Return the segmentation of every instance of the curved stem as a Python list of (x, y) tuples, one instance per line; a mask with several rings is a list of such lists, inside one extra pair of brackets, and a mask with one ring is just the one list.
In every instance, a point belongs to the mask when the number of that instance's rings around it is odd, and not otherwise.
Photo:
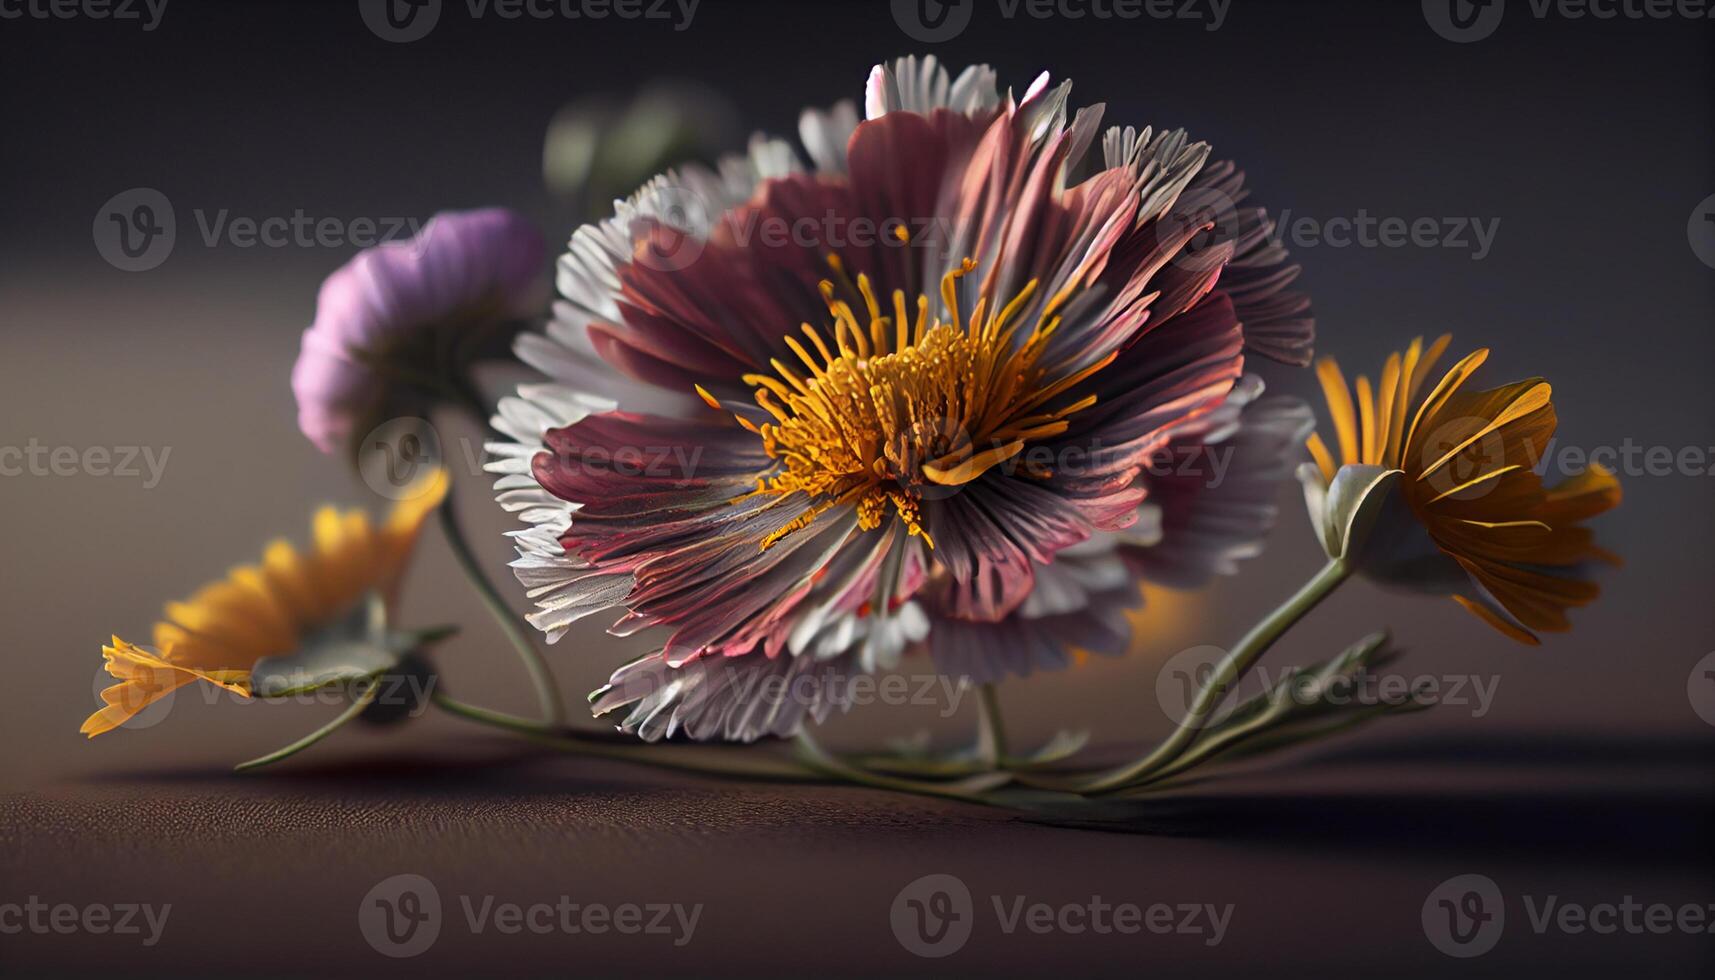
[(1125, 789), (1136, 789), (1165, 782), (1241, 743), (1257, 733), (1265, 730), (1278, 720), (1277, 713), (1262, 713), (1246, 722), (1225, 729), (1209, 738), (1196, 743), (1186, 751), (1147, 774), (1130, 783)]
[(464, 703), (436, 690), (431, 696), (432, 703), (450, 714), (470, 721), (522, 735), (536, 743), (568, 752), (720, 777), (799, 781), (814, 781), (816, 776), (786, 761), (761, 755), (751, 749), (731, 747), (658, 746), (640, 742), (615, 742), (595, 734), (557, 727)]
[(484, 573), (464, 535), (456, 514), (453, 494), (449, 492), (440, 509), (439, 518), (445, 537), (466, 577), (523, 662), (537, 693), (544, 717), (552, 726), (563, 727), (566, 719), (565, 707), (552, 672), (531, 638)]
[(276, 751), (234, 766), (235, 772), (246, 772), (278, 762), (314, 745), (359, 715), (379, 694), (382, 684), (372, 679), (364, 689), (342, 713), (327, 724), (308, 735)]
[(977, 747), (977, 758), (992, 770), (1004, 766), (1008, 753), (1007, 741), (998, 698), (997, 686), (991, 682), (979, 685), (978, 716), (979, 729)]
[(877, 788), (958, 800), (964, 802), (987, 804), (993, 802), (979, 794), (1007, 782), (1006, 774), (986, 773), (955, 783), (929, 783), (883, 775), (856, 768), (826, 752), (806, 729), (797, 734), (798, 759), (807, 766), (830, 777)]
[(544, 723), (469, 704), (457, 700), (437, 689), (429, 695), (431, 702), (449, 713), (478, 723), (524, 735), (558, 737), (566, 733), (565, 729)]
[(1198, 693), (1188, 713), (1170, 736), (1155, 749), (1132, 763), (1079, 782), (1073, 787), (1077, 792), (1102, 793), (1124, 788), (1174, 761), (1199, 735), (1212, 714), (1230, 692), (1233, 686), (1280, 637), (1350, 575), (1351, 569), (1341, 560), (1333, 559), (1283, 604), (1255, 625), (1221, 661)]

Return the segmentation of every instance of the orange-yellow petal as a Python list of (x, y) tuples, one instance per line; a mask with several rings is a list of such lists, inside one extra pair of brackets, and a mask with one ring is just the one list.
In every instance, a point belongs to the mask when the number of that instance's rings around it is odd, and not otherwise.
[(1316, 369), (1335, 429), (1342, 464), (1358, 462), (1357, 422), (1350, 393), (1337, 362), (1331, 356), (1318, 360)]
[(248, 671), (226, 670), (207, 671), (186, 667), (113, 636), (111, 645), (103, 648), (108, 672), (120, 681), (101, 692), (105, 706), (85, 720), (80, 732), (91, 738), (116, 728), (151, 704), (187, 683), (200, 679), (246, 697), (250, 696)]

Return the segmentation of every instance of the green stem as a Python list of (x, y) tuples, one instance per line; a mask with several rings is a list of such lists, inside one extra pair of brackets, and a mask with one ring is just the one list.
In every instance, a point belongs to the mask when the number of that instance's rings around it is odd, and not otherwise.
[(1075, 787), (1077, 792), (1102, 793), (1124, 788), (1174, 761), (1198, 736), (1214, 711), (1225, 699), (1234, 685), (1277, 640), (1351, 574), (1351, 569), (1340, 559), (1332, 559), (1292, 597), (1254, 626), (1216, 667), (1209, 679), (1198, 693), (1187, 715), (1168, 738), (1155, 749), (1132, 763), (1079, 782)]
[(792, 781), (813, 781), (816, 776), (787, 761), (762, 755), (753, 749), (721, 746), (660, 746), (637, 742), (616, 742), (597, 735), (553, 726), (463, 703), (438, 691), (431, 695), (431, 702), (450, 714), (477, 723), (522, 735), (534, 742), (567, 752), (719, 777)]
[(1176, 758), (1128, 785), (1127, 790), (1159, 784), (1183, 773), (1243, 742), (1252, 736), (1267, 729), (1278, 721), (1279, 712), (1265, 712), (1246, 722), (1229, 728), (1196, 743)]
[(978, 729), (977, 757), (989, 769), (998, 769), (1004, 765), (1008, 754), (1007, 742), (996, 685), (992, 683), (986, 683), (979, 686), (978, 714)]
[(370, 680), (363, 690), (341, 714), (327, 724), (308, 735), (276, 751), (234, 766), (235, 772), (246, 772), (278, 762), (314, 745), (359, 715), (380, 693), (381, 685), (378, 681)]
[(458, 701), (438, 689), (430, 694), (431, 702), (449, 713), (478, 723), (524, 735), (558, 737), (565, 733), (564, 729), (541, 722), (504, 713)]
[(993, 802), (980, 794), (1007, 781), (1005, 774), (988, 773), (955, 783), (929, 783), (889, 776), (856, 768), (826, 752), (805, 728), (797, 736), (798, 757), (803, 764), (829, 777), (877, 788), (988, 805)]
[(565, 726), (566, 710), (553, 674), (529, 635), (483, 571), (464, 535), (456, 514), (454, 496), (450, 492), (440, 508), (440, 521), (445, 537), (466, 577), (523, 662), (537, 693), (542, 712), (547, 722), (557, 728)]

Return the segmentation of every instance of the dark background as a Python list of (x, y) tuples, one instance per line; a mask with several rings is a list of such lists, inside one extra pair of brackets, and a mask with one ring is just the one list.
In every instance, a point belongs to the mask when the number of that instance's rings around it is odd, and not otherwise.
[[(1550, 378), (1566, 445), (1712, 447), (1715, 275), (1688, 243), (1686, 224), (1715, 187), (1711, 148), (1712, 22), (1538, 19), (1518, 0), (1491, 38), (1455, 45), (1432, 32), (1418, 3), (1234, 1), (1219, 32), (1192, 21), (1006, 20), (985, 0), (958, 39), (924, 46), (902, 32), (885, 3), (702, 1), (688, 31), (660, 21), (475, 20), (454, 1), (425, 40), (389, 45), (367, 30), (352, 3), (170, 1), (158, 28), (96, 20), (0, 19), (0, 445), (172, 447), (162, 482), (85, 477), (0, 477), (0, 654), (8, 696), (0, 727), (0, 901), (175, 902), (166, 940), (146, 951), (117, 937), (0, 936), (0, 970), (19, 975), (97, 974), (119, 964), (139, 975), (513, 974), (1067, 972), (1216, 976), (1270, 970), (1509, 976), (1525, 963), (1564, 974), (1702, 976), (1715, 936), (1534, 936), (1516, 896), (1558, 894), (1571, 901), (1711, 902), (1711, 730), (1693, 710), (1686, 676), (1715, 646), (1709, 476), (1622, 474), (1628, 499), (1600, 532), (1629, 562), (1569, 633), (1526, 651), (1444, 602), (1388, 595), (1356, 582), (1310, 619), (1270, 660), (1318, 657), (1385, 623), (1413, 653), (1404, 672), (1498, 679), (1494, 710), (1481, 718), (1451, 706), (1355, 736), (1315, 757), (1189, 790), (1146, 835), (1101, 834), (1028, 826), (1005, 816), (847, 789), (780, 789), (667, 778), (531, 753), (436, 717), (389, 736), (348, 733), (276, 773), (239, 780), (224, 768), (309, 730), (327, 709), (186, 702), (162, 725), (85, 743), (75, 728), (92, 706), (99, 647), (109, 634), (143, 635), (164, 600), (187, 594), (281, 533), (302, 541), (316, 501), (382, 502), (297, 435), (287, 377), (319, 283), (352, 249), (204, 246), (193, 214), (426, 218), (439, 209), (505, 204), (535, 217), (556, 243), (577, 217), (543, 187), (545, 124), (566, 101), (676, 76), (718, 89), (755, 129), (794, 134), (799, 108), (855, 98), (875, 61), (930, 49), (952, 66), (988, 61), (1019, 91), (1042, 69), (1076, 81), (1073, 103), (1108, 102), (1108, 121), (1185, 128), (1246, 167), (1259, 200), (1299, 216), (1498, 219), (1494, 249), (1298, 247), (1325, 351), (1367, 371), (1417, 333), (1455, 332), (1455, 347), (1493, 346), (1487, 379)], [(1229, 641), (1319, 563), (1292, 487), (1270, 553), (1205, 595), (1154, 595), (1133, 657), (1009, 686), (1002, 694), (1022, 742), (1074, 724), (1112, 742), (1161, 732), (1155, 668), (1176, 650)], [(420, 961), (383, 961), (361, 941), (352, 911), (374, 881), (407, 870), (434, 878), (444, 895), (708, 902), (697, 941), (682, 951), (627, 941), (449, 936)], [(952, 960), (914, 960), (893, 942), (887, 908), (902, 884), (933, 871), (960, 874), (980, 896), (1238, 903), (1229, 939), (1211, 951), (1184, 937), (1010, 937), (982, 928)], [(442, 659), (449, 680), (466, 699), (528, 711), (524, 681), (435, 538), (425, 541), (406, 610), (469, 625)], [(1435, 884), (1462, 872), (1491, 875), (1510, 896), (1508, 934), (1486, 958), (1458, 962), (1434, 952), (1419, 925), (1420, 904)], [(91, 234), (104, 201), (137, 186), (161, 190), (177, 209), (179, 244), (159, 269), (125, 274), (102, 261)], [(553, 651), (569, 695), (592, 689), (625, 654), (590, 626)], [(955, 741), (970, 725), (883, 708), (836, 724), (829, 739), (857, 745), (924, 725)], [(508, 518), (486, 502), (485, 480), (461, 473), (462, 505), (493, 568), (505, 559)], [(1310, 373), (1265, 368), (1274, 390), (1311, 394)]]

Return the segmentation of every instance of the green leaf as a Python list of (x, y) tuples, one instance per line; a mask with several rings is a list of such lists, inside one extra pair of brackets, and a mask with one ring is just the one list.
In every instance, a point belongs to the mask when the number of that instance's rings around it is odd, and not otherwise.
[(1243, 702), (1218, 724), (1208, 728), (1182, 756), (1138, 785), (1142, 788), (1154, 786), (1202, 766), (1276, 751), (1340, 732), (1376, 719), (1421, 711), (1432, 705), (1423, 700), (1424, 689), (1414, 689), (1403, 700), (1360, 702), (1345, 695), (1342, 685), (1398, 658), (1385, 631), (1370, 635), (1329, 660), (1293, 670), (1266, 689)]
[(388, 628), (385, 605), (380, 596), (372, 593), (347, 617), (309, 635), (299, 649), (290, 655), (260, 659), (252, 670), (251, 683), (253, 695), (264, 698), (285, 697), (343, 683), (370, 678), (397, 667), (404, 655), (416, 647), (426, 635), (392, 630)]

